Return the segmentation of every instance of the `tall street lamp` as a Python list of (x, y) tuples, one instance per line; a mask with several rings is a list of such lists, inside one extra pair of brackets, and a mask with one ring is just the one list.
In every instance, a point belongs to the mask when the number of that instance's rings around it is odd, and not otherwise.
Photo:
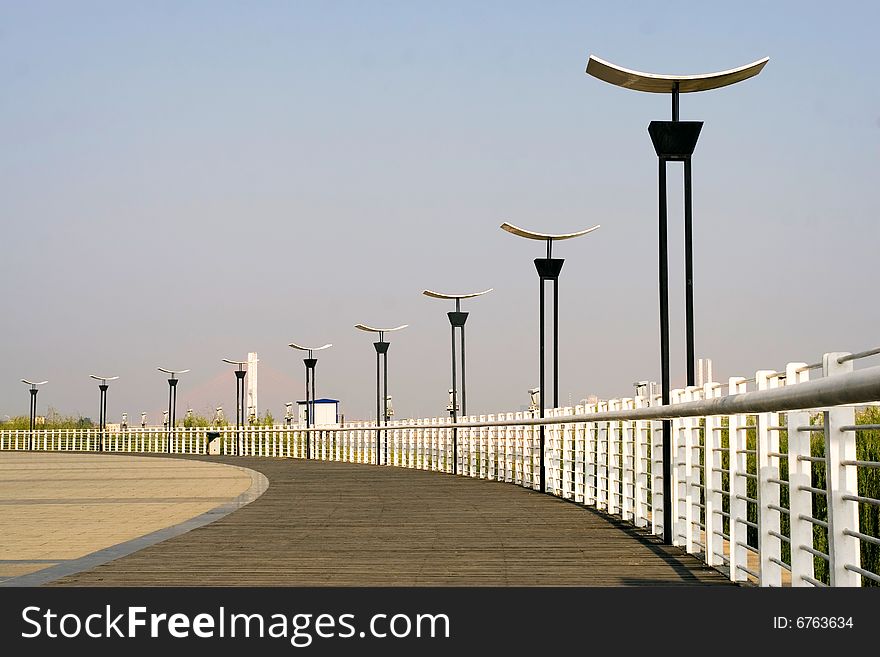
[(91, 374), (90, 378), (100, 381), (99, 387), (100, 393), (99, 420), (99, 451), (104, 451), (104, 439), (106, 427), (107, 395), (108, 386), (107, 381), (117, 380), (119, 376), (107, 377)]
[[(468, 312), (462, 312), (460, 308), (460, 301), (464, 299), (477, 297), (491, 292), (493, 287), (480, 292), (461, 294), (449, 294), (426, 290), (422, 291), (424, 295), (433, 298), (455, 301), (455, 311), (447, 313), (451, 326), (452, 383), (451, 398), (451, 413), (453, 425), (456, 423), (458, 407), (457, 396), (456, 356), (456, 328), (460, 329), (461, 355), (461, 406), (462, 416), (466, 416), (465, 353), (465, 324), (468, 316)], [(457, 474), (457, 428), (453, 426), (453, 474)]]
[[(539, 335), (540, 347), (539, 351), (540, 371), (539, 380), (540, 418), (545, 417), (545, 329), (545, 306), (544, 297), (545, 281), (553, 281), (553, 367), (554, 371), (553, 388), (553, 407), (558, 407), (558, 280), (565, 259), (552, 258), (552, 242), (575, 238), (592, 232), (599, 228), (599, 225), (572, 233), (556, 234), (540, 233), (520, 228), (505, 222), (501, 225), (502, 229), (514, 235), (528, 239), (546, 241), (547, 245), (546, 258), (535, 258), (534, 263), (539, 276), (540, 293), (539, 306)], [(545, 454), (545, 428), (542, 423), (539, 430), (540, 441), (539, 445), (540, 461), (540, 490), (546, 493)]]
[[(376, 328), (361, 324), (356, 324), (355, 328), (365, 331), (379, 334), (379, 341), (373, 343), (376, 351), (376, 407), (377, 423), (376, 446), (376, 464), (380, 465), (381, 433), (380, 426), (387, 425), (388, 419), (388, 387), (387, 374), (388, 370), (387, 359), (387, 354), (390, 343), (384, 340), (384, 333), (401, 330), (409, 326), (407, 324), (392, 328)], [(387, 437), (386, 439), (385, 461), (387, 465)], [(380, 379), (384, 384), (384, 392), (381, 384)], [(380, 374), (384, 370), (384, 375), (380, 378)], [(380, 369), (380, 359), (383, 365)]]
[(236, 439), (233, 451), (234, 455), (240, 455), (241, 449), (240, 441), (241, 443), (240, 429), (246, 418), (245, 401), (245, 382), (247, 361), (236, 361), (229, 359), (222, 359), (223, 362), (237, 366), (237, 369), (234, 371), (236, 383)]
[[(329, 343), (319, 347), (308, 347), (289, 342), (289, 347), (302, 351), (307, 351), (308, 357), (303, 360), (305, 366), (306, 414), (306, 428), (314, 427), (315, 397), (315, 367), (318, 359), (313, 357), (313, 352), (323, 350), (333, 346)], [(311, 435), (307, 432), (306, 439), (307, 459), (310, 459)]]
[(158, 370), (169, 375), (168, 381), (169, 387), (169, 403), (167, 415), (166, 449), (166, 453), (170, 453), (171, 442), (174, 432), (176, 413), (176, 387), (178, 380), (177, 375), (189, 372), (189, 369), (174, 371), (159, 367)]
[(36, 413), (37, 407), (37, 398), (38, 390), (37, 386), (46, 384), (49, 381), (33, 382), (25, 379), (21, 379), (21, 382), (30, 386), (29, 390), (30, 394), (30, 414), (28, 450), (33, 450), (33, 436), (35, 428)]
[[(768, 57), (738, 68), (719, 72), (695, 75), (665, 75), (639, 72), (617, 66), (591, 55), (585, 72), (599, 79), (617, 86), (650, 93), (670, 93), (672, 102), (672, 121), (651, 121), (648, 128), (659, 162), (659, 281), (662, 404), (667, 405), (670, 401), (668, 287), (666, 165), (670, 161), (684, 162), (684, 226), (685, 248), (686, 362), (687, 386), (695, 385), (692, 231), (692, 173), (691, 160), (703, 123), (699, 121), (679, 121), (679, 97), (681, 93), (691, 93), (725, 87), (758, 75), (769, 60)], [(671, 420), (663, 420), (663, 445), (664, 519), (671, 519), (672, 512), (671, 471)], [(673, 543), (673, 522), (664, 522), (664, 543)]]

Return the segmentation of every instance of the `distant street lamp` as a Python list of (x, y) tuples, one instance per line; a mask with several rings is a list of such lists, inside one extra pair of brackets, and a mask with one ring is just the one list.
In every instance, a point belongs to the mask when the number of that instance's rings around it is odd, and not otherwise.
[[(599, 225), (573, 233), (553, 234), (534, 232), (517, 227), (505, 222), (501, 225), (502, 229), (514, 235), (528, 239), (546, 241), (547, 245), (547, 258), (536, 258), (534, 263), (539, 276), (540, 286), (539, 316), (540, 348), (539, 354), (540, 366), (539, 388), (540, 392), (540, 417), (545, 418), (545, 383), (544, 379), (545, 369), (544, 357), (545, 343), (544, 295), (545, 281), (553, 281), (553, 315), (554, 319), (553, 346), (553, 364), (554, 368), (553, 391), (553, 408), (558, 407), (558, 280), (565, 259), (552, 258), (552, 242), (575, 238), (592, 232), (599, 228)], [(545, 454), (545, 428), (542, 423), (539, 430), (540, 440), (540, 490), (546, 493)]]
[(234, 450), (234, 455), (239, 455), (241, 451), (241, 447), (240, 426), (246, 421), (245, 398), (245, 381), (247, 361), (236, 361), (229, 359), (222, 359), (223, 362), (238, 366), (235, 371), (236, 383), (236, 438)]
[(106, 426), (107, 396), (107, 391), (109, 387), (107, 381), (117, 380), (119, 376), (107, 377), (96, 375), (88, 375), (94, 379), (100, 381), (99, 387), (100, 393), (99, 420), (99, 442), (98, 451), (103, 451)]
[[(356, 329), (379, 334), (379, 341), (373, 343), (377, 354), (376, 365), (376, 410), (377, 418), (376, 451), (376, 464), (380, 465), (381, 437), (381, 426), (388, 424), (388, 407), (387, 354), (390, 343), (384, 340), (384, 333), (401, 330), (409, 326), (407, 324), (392, 328), (376, 328), (361, 324), (355, 324)], [(384, 369), (384, 375), (381, 379), (384, 383), (384, 393), (380, 383), (380, 373)], [(386, 439), (385, 460), (387, 465), (387, 437)], [(380, 358), (384, 366), (380, 369)]]
[[(703, 125), (702, 121), (679, 121), (679, 94), (704, 91), (728, 86), (758, 75), (769, 60), (767, 57), (736, 69), (699, 75), (664, 75), (641, 72), (623, 68), (591, 55), (585, 72), (613, 85), (644, 92), (672, 94), (672, 121), (652, 121), (647, 128), (659, 160), (659, 282), (662, 405), (670, 404), (668, 279), (666, 163), (670, 161), (682, 161), (684, 165), (684, 214), (686, 305), (686, 370), (688, 387), (695, 384), (694, 316), (693, 305), (692, 190), (691, 158)], [(664, 543), (673, 544), (671, 469), (672, 465), (671, 420), (663, 420), (663, 469)]]
[(32, 387), (29, 388), (30, 396), (30, 417), (28, 450), (33, 450), (33, 436), (35, 428), (37, 404), (37, 396), (38, 390), (37, 386), (46, 384), (49, 381), (34, 382), (24, 379), (20, 381)]
[(172, 439), (174, 435), (174, 431), (176, 414), (176, 386), (178, 381), (177, 375), (189, 372), (189, 369), (174, 371), (159, 367), (158, 370), (169, 375), (168, 381), (169, 387), (169, 403), (166, 423), (167, 427), (166, 436), (166, 453), (170, 452)]
[[(468, 316), (468, 312), (462, 312), (460, 308), (461, 299), (473, 298), (486, 294), (494, 289), (490, 288), (480, 292), (460, 294), (449, 294), (426, 290), (422, 291), (424, 295), (433, 298), (455, 301), (455, 311), (447, 313), (451, 325), (452, 383), (450, 406), (453, 425), (456, 423), (458, 406), (457, 393), (456, 358), (456, 328), (460, 328), (461, 356), (461, 415), (466, 417), (465, 352), (465, 324)], [(453, 426), (453, 474), (457, 474), (457, 428)]]
[[(308, 357), (302, 360), (305, 364), (306, 418), (306, 428), (314, 426), (315, 398), (315, 367), (318, 359), (313, 357), (313, 352), (323, 350), (333, 346), (329, 343), (319, 347), (308, 347), (290, 342), (288, 346), (294, 349), (308, 352)], [(307, 432), (306, 437), (307, 459), (311, 459), (311, 434)]]

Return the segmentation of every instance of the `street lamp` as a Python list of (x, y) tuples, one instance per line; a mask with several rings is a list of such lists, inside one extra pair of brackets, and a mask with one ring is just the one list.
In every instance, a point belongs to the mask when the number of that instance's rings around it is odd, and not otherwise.
[(104, 439), (104, 435), (106, 427), (106, 409), (107, 391), (109, 387), (107, 381), (117, 380), (119, 376), (111, 377), (107, 377), (91, 374), (90, 378), (100, 381), (99, 387), (100, 393), (99, 422), (99, 451), (103, 451)]
[(37, 386), (46, 384), (49, 381), (34, 382), (24, 379), (20, 381), (32, 387), (29, 388), (30, 396), (30, 423), (28, 450), (33, 450), (33, 435), (35, 427), (35, 423), (37, 406), (37, 396), (38, 390)]
[[(305, 365), (306, 417), (306, 428), (314, 426), (315, 398), (315, 367), (318, 359), (313, 357), (313, 352), (323, 350), (333, 346), (329, 343), (319, 347), (308, 347), (289, 342), (289, 347), (302, 351), (308, 352), (308, 357), (303, 359)], [(311, 435), (307, 432), (306, 437), (307, 459), (310, 459)]]
[[(452, 365), (452, 385), (450, 405), (453, 425), (457, 422), (457, 412), (458, 408), (457, 399), (456, 352), (456, 328), (460, 328), (461, 354), (461, 404), (462, 416), (466, 416), (465, 353), (465, 324), (469, 313), (460, 311), (460, 301), (464, 299), (477, 297), (491, 292), (493, 288), (479, 292), (460, 294), (447, 294), (423, 289), (423, 295), (433, 298), (455, 301), (455, 311), (447, 313), (451, 325)], [(457, 474), (457, 428), (453, 426), (453, 474)]]
[[(377, 354), (376, 363), (376, 410), (377, 418), (376, 451), (376, 465), (380, 464), (381, 433), (380, 426), (387, 424), (388, 416), (387, 354), (390, 343), (384, 340), (384, 333), (401, 330), (409, 326), (407, 324), (392, 328), (376, 328), (361, 324), (355, 324), (356, 329), (379, 334), (379, 341), (373, 343)], [(380, 358), (384, 366), (384, 374), (381, 380), (384, 384), (384, 394), (380, 385)], [(387, 465), (387, 438), (385, 460)]]
[(159, 367), (158, 370), (169, 375), (168, 381), (169, 387), (169, 404), (167, 414), (166, 453), (170, 453), (171, 440), (173, 436), (176, 414), (176, 387), (178, 380), (177, 375), (189, 372), (189, 369), (174, 371)]
[[(540, 417), (545, 418), (545, 383), (544, 379), (545, 369), (544, 358), (545, 342), (544, 295), (545, 281), (549, 280), (553, 282), (553, 321), (554, 325), (553, 340), (553, 365), (554, 369), (553, 392), (553, 408), (558, 406), (558, 278), (565, 259), (552, 258), (552, 242), (575, 238), (592, 232), (599, 228), (599, 225), (572, 233), (557, 234), (539, 233), (523, 229), (505, 222), (500, 227), (511, 234), (528, 239), (546, 241), (547, 245), (547, 258), (535, 258), (534, 263), (539, 276), (540, 292), (539, 310), (540, 370), (539, 385), (540, 393)], [(542, 423), (539, 430), (540, 440), (540, 491), (546, 492), (545, 466), (545, 428)]]
[(236, 361), (229, 359), (222, 359), (222, 362), (238, 366), (235, 371), (236, 383), (236, 438), (234, 450), (234, 455), (240, 455), (240, 430), (241, 424), (245, 422), (246, 417), (245, 406), (245, 381), (247, 361)]
[[(652, 121), (648, 128), (659, 162), (659, 276), (662, 404), (670, 404), (667, 227), (666, 164), (671, 161), (682, 161), (684, 165), (684, 202), (686, 341), (687, 386), (695, 384), (694, 345), (692, 226), (692, 175), (691, 160), (703, 123), (699, 121), (679, 121), (679, 97), (681, 93), (691, 93), (725, 87), (758, 75), (770, 59), (767, 57), (738, 68), (713, 73), (694, 75), (665, 75), (639, 72), (617, 66), (591, 55), (585, 72), (599, 79), (617, 86), (650, 93), (670, 93), (672, 102), (672, 121)], [(663, 420), (663, 445), (664, 519), (664, 543), (672, 544), (671, 439), (671, 420)]]

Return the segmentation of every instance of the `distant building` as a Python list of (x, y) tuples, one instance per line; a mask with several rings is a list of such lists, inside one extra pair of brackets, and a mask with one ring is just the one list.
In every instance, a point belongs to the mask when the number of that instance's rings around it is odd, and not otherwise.
[[(339, 400), (324, 398), (314, 400), (313, 404), (315, 416), (313, 424), (315, 426), (338, 424), (339, 420), (339, 411), (338, 413)], [(309, 405), (305, 400), (297, 401), (297, 419), (300, 424), (305, 425), (307, 418)]]

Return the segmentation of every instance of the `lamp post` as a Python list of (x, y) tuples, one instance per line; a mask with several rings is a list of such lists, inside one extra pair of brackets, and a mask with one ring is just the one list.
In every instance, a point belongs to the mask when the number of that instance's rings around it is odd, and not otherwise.
[(451, 339), (452, 385), (450, 406), (453, 425), (453, 474), (457, 474), (457, 426), (456, 428), (458, 406), (457, 397), (456, 352), (456, 328), (460, 329), (461, 357), (461, 406), (462, 416), (466, 416), (465, 353), (465, 324), (468, 316), (468, 312), (462, 312), (460, 308), (461, 299), (473, 298), (486, 294), (494, 289), (490, 288), (480, 292), (461, 294), (449, 294), (426, 290), (422, 291), (424, 295), (433, 298), (455, 301), (455, 311), (447, 313), (451, 326)]
[(103, 451), (104, 447), (104, 437), (106, 428), (107, 396), (107, 391), (109, 387), (107, 381), (117, 380), (119, 376), (111, 377), (107, 377), (91, 374), (90, 378), (100, 381), (99, 387), (100, 393), (99, 422), (99, 444), (98, 451)]
[[(652, 121), (648, 128), (659, 162), (659, 283), (662, 403), (666, 406), (670, 402), (667, 227), (666, 163), (672, 161), (684, 162), (685, 305), (686, 309), (686, 364), (687, 386), (695, 384), (693, 287), (692, 226), (692, 173), (691, 160), (703, 123), (698, 121), (679, 121), (679, 98), (681, 93), (690, 93), (709, 90), (731, 85), (758, 75), (769, 60), (767, 57), (736, 69), (699, 75), (665, 75), (639, 72), (617, 66), (591, 55), (585, 72), (613, 85), (645, 92), (671, 94), (672, 121)], [(664, 543), (673, 544), (671, 473), (671, 420), (663, 420), (663, 463)]]
[(169, 375), (168, 381), (169, 387), (169, 404), (167, 414), (166, 449), (166, 453), (170, 453), (171, 445), (171, 441), (174, 435), (174, 431), (176, 414), (176, 387), (178, 380), (177, 375), (189, 372), (189, 369), (174, 371), (159, 367), (158, 370)]
[(37, 407), (37, 398), (38, 390), (37, 386), (46, 384), (48, 381), (35, 382), (24, 379), (20, 381), (30, 386), (29, 390), (30, 394), (30, 415), (28, 450), (33, 450), (33, 436), (35, 428), (36, 413)]
[[(376, 405), (377, 423), (376, 446), (376, 464), (380, 465), (381, 433), (380, 426), (387, 425), (388, 417), (388, 387), (387, 374), (388, 370), (387, 359), (387, 354), (390, 343), (384, 340), (384, 333), (401, 330), (407, 327), (407, 324), (392, 328), (376, 328), (361, 324), (356, 324), (355, 328), (365, 331), (379, 334), (379, 341), (373, 343), (376, 353)], [(385, 460), (387, 465), (387, 436)], [(384, 375), (380, 378), (380, 371), (384, 371)], [(380, 368), (380, 359), (384, 367)], [(384, 383), (384, 393), (382, 385), (380, 381)]]
[[(306, 414), (306, 428), (314, 427), (315, 397), (315, 367), (318, 359), (313, 357), (313, 352), (323, 350), (333, 346), (329, 343), (319, 347), (308, 347), (289, 342), (289, 347), (308, 353), (308, 357), (303, 359), (305, 367)], [(310, 459), (311, 449), (311, 433), (307, 432), (306, 437), (307, 459)]]
[(246, 420), (245, 401), (245, 382), (247, 361), (236, 361), (229, 359), (222, 359), (223, 362), (237, 366), (237, 369), (234, 371), (236, 383), (236, 438), (233, 453), (235, 455), (240, 455), (241, 449), (241, 441), (240, 430), (241, 424)]
[[(533, 232), (505, 223), (501, 224), (502, 229), (514, 235), (528, 239), (546, 241), (547, 245), (546, 258), (535, 258), (534, 263), (539, 276), (540, 293), (539, 308), (539, 319), (540, 347), (539, 351), (540, 371), (539, 383), (540, 395), (540, 417), (545, 418), (545, 341), (544, 297), (545, 281), (553, 281), (553, 367), (554, 371), (553, 388), (553, 407), (558, 407), (558, 279), (565, 259), (552, 258), (552, 242), (575, 238), (599, 229), (599, 225), (573, 233), (553, 234)], [(545, 454), (545, 428), (542, 423), (539, 430), (540, 476), (540, 490), (546, 493)]]

